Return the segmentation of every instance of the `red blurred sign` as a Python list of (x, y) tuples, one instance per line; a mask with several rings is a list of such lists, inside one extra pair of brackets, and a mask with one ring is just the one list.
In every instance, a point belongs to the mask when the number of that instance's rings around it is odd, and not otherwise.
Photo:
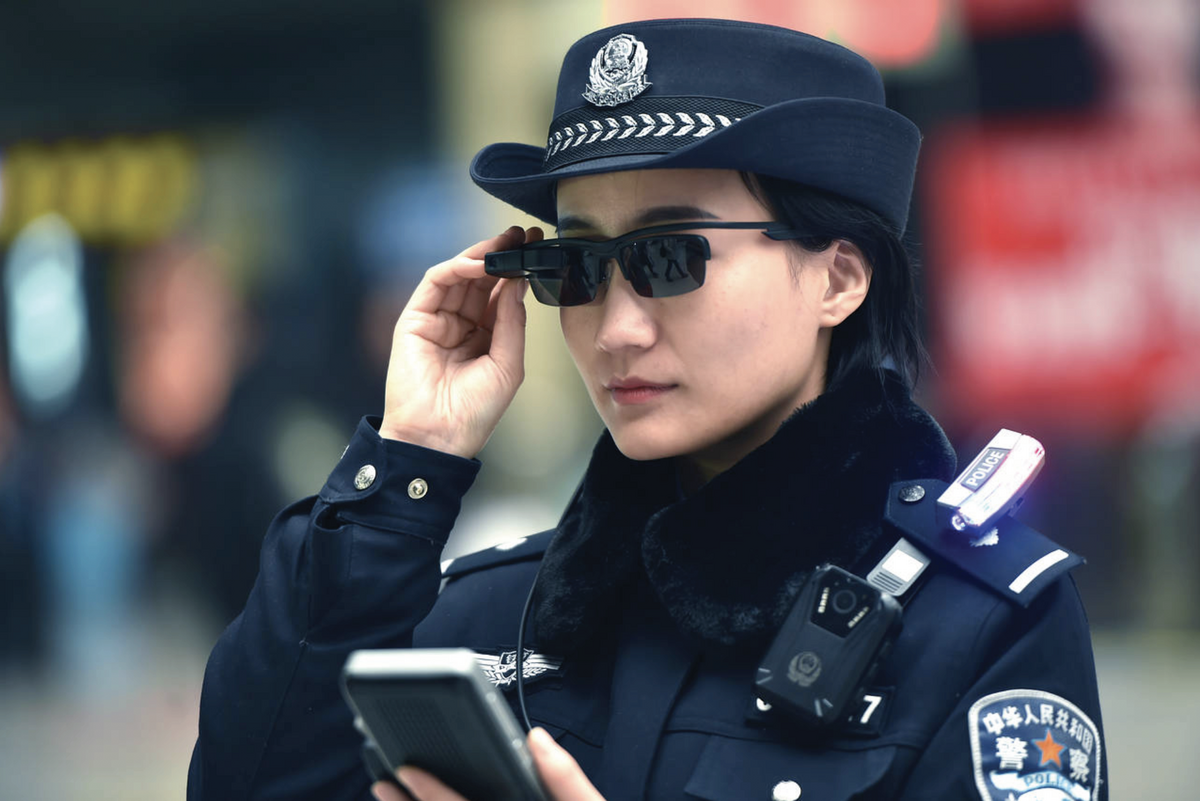
[(983, 33), (995, 33), (1055, 27), (1070, 23), (1077, 15), (1077, 0), (964, 0), (963, 12), (971, 31)]
[(931, 290), (935, 312), (933, 345), (949, 412), (971, 417), (989, 416), (1007, 420), (1037, 420), (1091, 431), (1128, 429), (1150, 414), (1200, 402), (1200, 122), (1200, 118), (1170, 125), (1085, 122), (962, 129), (927, 143), (925, 169)]

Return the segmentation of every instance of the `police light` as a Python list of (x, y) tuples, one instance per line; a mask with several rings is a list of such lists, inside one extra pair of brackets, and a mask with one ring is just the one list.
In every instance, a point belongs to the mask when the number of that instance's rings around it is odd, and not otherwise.
[(1002, 428), (985, 448), (943, 493), (938, 500), (938, 515), (942, 524), (959, 531), (968, 531), (974, 534), (984, 533), (1001, 517), (1017, 507), (1044, 464), (1045, 452), (1041, 443), (1032, 437)]

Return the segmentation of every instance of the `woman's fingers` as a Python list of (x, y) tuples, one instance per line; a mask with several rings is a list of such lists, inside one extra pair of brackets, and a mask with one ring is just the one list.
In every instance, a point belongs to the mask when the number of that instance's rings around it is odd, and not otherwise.
[(378, 801), (412, 801), (409, 796), (394, 785), (387, 782), (380, 781), (373, 784), (371, 788), (372, 793)]
[(539, 727), (535, 727), (528, 736), (528, 743), (540, 776), (545, 787), (555, 801), (605, 801), (587, 778), (572, 756), (554, 741), (547, 731)]
[[(554, 801), (605, 801), (573, 759), (545, 730), (539, 727), (530, 731), (528, 743), (540, 776), (545, 787)], [(408, 789), (415, 801), (465, 801), (463, 797), (428, 772), (406, 765), (397, 771), (397, 778)], [(380, 801), (409, 801), (400, 791), (383, 783), (378, 783), (371, 788)]]
[(486, 311), (491, 297), (498, 287), (504, 283), (504, 279), (500, 279), (496, 284), (480, 281), (473, 281), (466, 286), (465, 293), (458, 311), (458, 315), (465, 320), (487, 327), (483, 320)]
[(526, 230), (520, 226), (512, 225), (499, 235), (488, 240), (484, 240), (473, 245), (463, 251), (460, 256), (472, 259), (482, 260), (485, 254), (496, 250), (517, 248), (525, 242)]
[(499, 279), (485, 275), (483, 257), (488, 252), (519, 247), (524, 241), (524, 230), (517, 226), (512, 226), (501, 234), (473, 245), (456, 256), (429, 269), (409, 300), (405, 310), (429, 314), (444, 310), (456, 313), (462, 309), (468, 295), (469, 282), (479, 281), (485, 295)]
[[(528, 290), (528, 282), (524, 279), (505, 279), (497, 291), (493, 293), (481, 325), (492, 332), (491, 343), (491, 355), (501, 368), (512, 375), (523, 376), (523, 363), (527, 315), (523, 300)], [(540, 242), (543, 238), (542, 229), (535, 227), (525, 232), (525, 243)]]
[[(467, 801), (460, 795), (451, 789), (431, 774), (423, 770), (409, 766), (403, 766), (396, 773), (398, 780), (407, 787), (417, 801)], [(474, 801), (485, 801), (479, 798)]]
[[(405, 308), (405, 312), (432, 314), (444, 309), (456, 312), (461, 308), (466, 282), (477, 281), (490, 288), (499, 280), (485, 274), (483, 260), (473, 260), (459, 256), (428, 269), (423, 279), (414, 291)], [(459, 286), (457, 297), (451, 297), (451, 291)]]
[[(503, 234), (477, 244), (428, 271), (395, 325), (380, 435), (472, 458), (486, 443), (523, 379), (525, 309), (521, 299), (526, 282), (522, 279), (501, 279), (484, 275), (483, 256), (489, 251), (517, 247), (527, 239), (526, 230), (514, 226)], [(534, 241), (542, 236), (540, 229), (531, 229), (527, 237)]]
[(405, 313), (444, 316), (448, 314), (457, 315), (467, 330), (480, 323), (501, 280), (485, 274), (483, 256), (492, 251), (519, 247), (524, 242), (540, 241), (543, 235), (540, 228), (532, 228), (527, 232), (518, 226), (513, 226), (497, 237), (477, 243), (457, 256), (430, 269), (407, 303)]
[[(464, 317), (474, 320), (481, 320), (488, 309), (490, 301), (498, 285), (487, 285), (473, 281), (467, 292), (459, 312)], [(523, 243), (530, 243), (541, 240), (541, 229), (533, 228), (528, 231), (514, 225), (501, 236), (508, 236), (513, 247), (518, 247)], [(491, 320), (482, 324), (486, 327), (491, 328)], [(463, 255), (474, 252), (469, 248)]]

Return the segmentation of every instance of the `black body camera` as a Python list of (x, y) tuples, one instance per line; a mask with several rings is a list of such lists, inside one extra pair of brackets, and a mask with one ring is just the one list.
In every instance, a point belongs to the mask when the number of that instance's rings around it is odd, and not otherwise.
[(806, 723), (820, 727), (842, 722), (847, 716), (847, 705), (869, 676), (899, 630), (902, 607), (895, 598), (841, 568), (826, 564), (813, 572), (757, 672), (756, 691), (760, 699)]

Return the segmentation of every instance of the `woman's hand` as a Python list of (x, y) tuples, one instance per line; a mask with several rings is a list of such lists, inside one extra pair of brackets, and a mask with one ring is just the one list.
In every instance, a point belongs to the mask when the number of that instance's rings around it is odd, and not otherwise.
[(484, 446), (523, 380), (525, 310), (522, 300), (527, 283), (522, 279), (499, 279), (485, 275), (483, 256), (488, 252), (513, 248), (542, 239), (542, 229), (513, 226), (497, 237), (477, 243), (455, 257), (428, 270), (408, 302), (395, 327), (388, 372), (381, 435), (468, 458), (474, 457)]
[[(528, 744), (544, 786), (554, 801), (605, 801), (586, 777), (574, 759), (543, 729), (539, 727), (533, 729), (528, 736)], [(413, 794), (414, 801), (465, 801), (462, 797), (430, 774), (415, 768), (404, 767), (397, 772), (398, 778)], [(410, 801), (403, 793), (392, 786), (379, 781), (371, 789), (379, 801)]]

